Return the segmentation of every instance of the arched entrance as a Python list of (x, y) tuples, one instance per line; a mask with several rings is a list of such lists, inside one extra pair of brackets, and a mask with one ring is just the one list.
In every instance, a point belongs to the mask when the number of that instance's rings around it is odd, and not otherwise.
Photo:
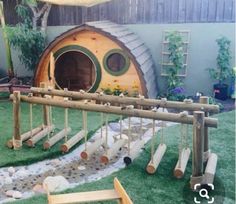
[(55, 79), (60, 88), (68, 88), (68, 90), (72, 90), (77, 91), (81, 89), (85, 90), (86, 91), (90, 90), (94, 83), (95, 83), (96, 77), (96, 73), (95, 66), (92, 60), (85, 54), (79, 51), (67, 51), (59, 56), (56, 60), (55, 67)]

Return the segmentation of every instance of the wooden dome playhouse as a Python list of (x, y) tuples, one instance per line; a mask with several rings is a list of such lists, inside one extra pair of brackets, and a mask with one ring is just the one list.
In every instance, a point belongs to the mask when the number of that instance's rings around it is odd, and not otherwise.
[[(140, 38), (126, 27), (107, 21), (100, 21), (98, 22), (89, 22), (74, 28), (62, 34), (52, 41), (42, 54), (35, 73), (34, 85), (39, 86), (40, 82), (45, 82), (50, 83), (53, 87), (58, 88), (76, 91), (82, 89), (89, 92), (95, 92), (105, 87), (114, 86), (115, 83), (130, 92), (134, 86), (138, 89), (138, 92), (146, 97), (155, 98), (157, 94), (157, 86), (155, 68), (152, 57), (148, 49)], [(55, 60), (55, 66), (50, 66), (50, 56), (52, 52)]]

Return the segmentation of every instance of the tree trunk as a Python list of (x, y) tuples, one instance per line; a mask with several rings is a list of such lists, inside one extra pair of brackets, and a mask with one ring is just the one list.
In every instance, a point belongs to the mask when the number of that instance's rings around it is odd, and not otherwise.
[(46, 33), (47, 23), (48, 18), (51, 7), (51, 4), (45, 3), (41, 9), (40, 10), (37, 8), (37, 4), (36, 6), (34, 5), (29, 4), (31, 3), (27, 3), (27, 4), (31, 10), (33, 14), (32, 20), (33, 24), (33, 29), (36, 30), (37, 30), (37, 24), (38, 20), (41, 20), (41, 26), (40, 30), (45, 34)]
[(48, 18), (51, 8), (51, 4), (47, 4), (49, 3), (45, 4), (47, 5), (47, 9), (45, 11), (41, 20), (41, 31), (45, 34), (46, 34), (47, 24)]

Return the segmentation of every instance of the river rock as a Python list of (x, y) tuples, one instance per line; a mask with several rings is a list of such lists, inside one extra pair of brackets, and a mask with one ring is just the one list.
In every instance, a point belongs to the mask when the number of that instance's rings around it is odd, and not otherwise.
[(5, 192), (5, 195), (8, 197), (13, 197), (14, 190), (9, 190)]
[(53, 159), (51, 162), (52, 165), (60, 165), (60, 160), (58, 159)]
[(11, 175), (15, 173), (16, 172), (14, 167), (9, 167), (8, 170), (9, 174)]
[(12, 195), (13, 198), (18, 199), (22, 198), (23, 197), (22, 193), (18, 191), (14, 191)]
[(4, 182), (6, 184), (12, 184), (12, 182), (13, 182), (11, 177), (5, 177)]
[(29, 175), (29, 171), (23, 168), (19, 170), (14, 174), (21, 179), (22, 179), (28, 176)]
[(43, 187), (46, 191), (47, 188), (50, 192), (56, 192), (64, 190), (68, 188), (69, 188), (69, 182), (62, 176), (54, 176), (56, 177), (49, 176), (48, 178), (47, 176), (43, 182)]
[(78, 170), (82, 171), (87, 169), (85, 168), (87, 167), (80, 165), (82, 166), (78, 166)]
[(45, 193), (45, 191), (42, 185), (40, 184), (36, 184), (33, 188), (32, 190), (36, 193)]

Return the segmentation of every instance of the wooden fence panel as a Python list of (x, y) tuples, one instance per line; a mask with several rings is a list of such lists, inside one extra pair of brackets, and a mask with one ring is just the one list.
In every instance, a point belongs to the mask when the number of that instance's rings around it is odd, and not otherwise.
[[(90, 8), (70, 6), (59, 6), (53, 5), (49, 16), (48, 23), (49, 26), (66, 25), (78, 25), (87, 21), (109, 20), (117, 23), (126, 24), (149, 23), (179, 23), (224, 22), (235, 22), (235, 0), (112, 0), (109, 2), (94, 6)], [(15, 11), (15, 7), (21, 0), (4, 0), (4, 10), (6, 22), (13, 25), (19, 21)]]

